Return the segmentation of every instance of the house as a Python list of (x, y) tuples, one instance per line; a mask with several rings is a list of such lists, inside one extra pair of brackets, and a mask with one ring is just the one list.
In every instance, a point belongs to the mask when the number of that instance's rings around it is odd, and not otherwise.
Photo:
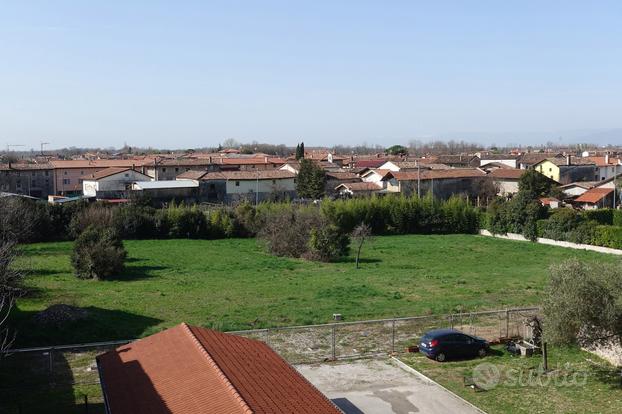
[(542, 174), (562, 184), (566, 184), (578, 181), (593, 181), (596, 176), (596, 166), (594, 162), (583, 158), (575, 157), (569, 155), (563, 158), (548, 158), (534, 165), (533, 168)]
[(362, 181), (367, 182), (379, 184), (382, 188), (386, 188), (386, 184), (387, 182), (386, 178), (393, 177), (391, 170), (387, 169), (374, 169), (372, 170), (368, 170), (364, 172), (361, 176)]
[(199, 181), (187, 180), (163, 180), (161, 181), (142, 181), (134, 182), (131, 187), (131, 191), (133, 195), (141, 196), (149, 199), (155, 202), (167, 202), (173, 200), (178, 201), (195, 202), (202, 201), (199, 185)]
[(387, 161), (381, 165), (378, 169), (380, 170), (399, 171), (403, 171), (416, 170), (420, 168), (426, 168), (426, 166), (422, 167), (420, 166), (419, 162), (415, 161)]
[(562, 190), (565, 195), (569, 197), (577, 197), (583, 194), (590, 189), (594, 187), (596, 183), (587, 181), (585, 182), (575, 182), (563, 185), (558, 188)]
[(596, 176), (593, 178), (596, 180), (605, 180), (611, 178), (620, 174), (622, 174), (622, 159), (613, 157), (612, 157), (607, 153), (603, 156), (594, 156), (586, 157), (586, 159), (595, 163), (597, 169)]
[(0, 164), (0, 191), (5, 192), (25, 195), (37, 198), (46, 198), (50, 195), (54, 195), (54, 181), (53, 177), (54, 171), (52, 165), (48, 163), (9, 163), (5, 164)]
[(84, 196), (91, 197), (97, 197), (98, 199), (119, 198), (123, 198), (127, 196), (127, 191), (132, 189), (132, 183), (139, 181), (152, 181), (151, 177), (131, 168), (119, 167), (121, 168), (110, 167), (88, 175), (80, 177), (83, 188), (82, 192)]
[(89, 175), (108, 168), (130, 168), (148, 174), (145, 170), (144, 166), (154, 162), (153, 158), (147, 157), (142, 158), (126, 159), (109, 159), (87, 160), (55, 160), (49, 161), (53, 169), (54, 194), (66, 196), (80, 195), (83, 189), (82, 184), (81, 177)]
[(588, 190), (573, 201), (574, 205), (586, 210), (591, 209), (613, 207), (614, 203), (614, 187), (596, 187)]
[(489, 172), (489, 177), (491, 177), (494, 183), (498, 190), (498, 195), (505, 196), (517, 193), (519, 189), (519, 185), (518, 185), (520, 178), (525, 172), (524, 170), (516, 169), (497, 168)]
[(343, 183), (338, 185), (334, 190), (342, 197), (351, 197), (368, 196), (373, 194), (382, 192), (383, 190), (382, 183), (378, 182), (355, 182), (351, 183)]
[(327, 194), (331, 194), (335, 192), (336, 187), (342, 184), (361, 182), (361, 177), (356, 174), (352, 172), (347, 171), (331, 172), (329, 171), (325, 173), (326, 179), (325, 190)]
[(521, 155), (517, 162), (519, 169), (526, 169), (533, 168), (533, 166), (549, 158), (559, 158), (564, 157), (560, 154), (556, 153), (556, 154), (552, 153), (538, 152), (533, 152), (527, 153)]
[(454, 195), (464, 195), (476, 199), (480, 194), (487, 179), (487, 175), (484, 171), (474, 168), (453, 168), (455, 169), (441, 170), (403, 171), (391, 172), (391, 179), (396, 180), (397, 191), (405, 195), (417, 194), (424, 196), (429, 193), (440, 199), (447, 199)]
[(438, 155), (440, 156), (430, 158), (431, 163), (444, 164), (454, 168), (476, 168), (480, 166), (480, 160), (478, 156), (472, 155)]
[(96, 359), (107, 414), (174, 414), (221, 413), (235, 414), (256, 413), (341, 414), (340, 410), (326, 397), (266, 344), (260, 341), (181, 323), (174, 327), (99, 355)]
[(542, 206), (549, 207), (552, 209), (560, 208), (561, 201), (553, 197), (542, 197), (538, 199), (540, 200), (539, 201)]
[(480, 162), (479, 166), (491, 163), (497, 163), (505, 165), (511, 168), (518, 168), (518, 160), (520, 157), (519, 155), (507, 154), (490, 154), (484, 155), (483, 153), (480, 157)]
[(287, 199), (296, 197), (296, 174), (285, 170), (257, 170), (255, 171), (222, 171), (218, 172), (190, 171), (179, 176), (177, 180), (197, 180), (200, 184), (200, 196), (208, 201), (230, 203), (245, 200), (255, 202), (267, 200)]

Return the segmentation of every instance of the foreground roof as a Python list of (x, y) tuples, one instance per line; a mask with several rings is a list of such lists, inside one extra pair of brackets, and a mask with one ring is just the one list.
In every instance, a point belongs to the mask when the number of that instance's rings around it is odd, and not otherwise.
[(615, 190), (612, 188), (606, 188), (599, 187), (590, 189), (575, 199), (575, 202), (586, 203), (597, 203)]
[(304, 414), (319, 413), (336, 414), (341, 413), (333, 404), (300, 374), (263, 342), (198, 327), (181, 324), (157, 334), (120, 347), (97, 357), (105, 399), (111, 414), (152, 414), (221, 413), (226, 414), (249, 413), (297, 413)]

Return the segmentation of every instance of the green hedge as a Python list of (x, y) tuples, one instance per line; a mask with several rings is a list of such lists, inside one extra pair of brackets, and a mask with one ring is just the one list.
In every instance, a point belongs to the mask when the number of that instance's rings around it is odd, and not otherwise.
[(587, 210), (581, 213), (588, 220), (592, 220), (597, 222), (602, 225), (613, 225), (614, 210), (610, 208), (605, 208), (601, 209)]
[(596, 245), (618, 249), (622, 249), (622, 227), (616, 226), (612, 226), (600, 225), (595, 228), (595, 232), (593, 242)]

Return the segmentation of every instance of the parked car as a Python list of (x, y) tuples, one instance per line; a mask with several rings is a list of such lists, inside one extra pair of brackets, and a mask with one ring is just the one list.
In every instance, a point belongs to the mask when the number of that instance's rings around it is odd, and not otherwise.
[(489, 352), (489, 343), (482, 338), (469, 335), (453, 329), (438, 329), (426, 332), (422, 337), (419, 348), (421, 353), (432, 359), (442, 362), (451, 358), (456, 358), (483, 357)]

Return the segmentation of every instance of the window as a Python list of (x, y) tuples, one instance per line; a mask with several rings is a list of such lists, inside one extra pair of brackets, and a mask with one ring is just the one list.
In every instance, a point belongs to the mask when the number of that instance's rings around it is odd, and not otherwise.
[(239, 186), (240, 184), (240, 182), (239, 181), (235, 181), (235, 186)]
[(552, 172), (552, 168), (549, 168), (549, 172)]
[(276, 180), (274, 178), (272, 181), (272, 184), (276, 184)]
[(66, 185), (70, 184), (70, 179), (63, 179), (63, 184)]
[(49, 176), (49, 171), (45, 171), (45, 175), (46, 177)]
[(80, 171), (80, 175), (84, 175), (84, 171)]
[(34, 180), (31, 181), (31, 186), (34, 187), (36, 186), (36, 181)]
[(177, 166), (175, 169), (175, 172), (179, 172), (179, 168)]
[(64, 175), (67, 175), (67, 171), (64, 171)]
[(129, 173), (125, 173), (124, 176), (127, 178), (129, 178)]
[(163, 173), (166, 172), (166, 168), (162, 168), (162, 171)]

